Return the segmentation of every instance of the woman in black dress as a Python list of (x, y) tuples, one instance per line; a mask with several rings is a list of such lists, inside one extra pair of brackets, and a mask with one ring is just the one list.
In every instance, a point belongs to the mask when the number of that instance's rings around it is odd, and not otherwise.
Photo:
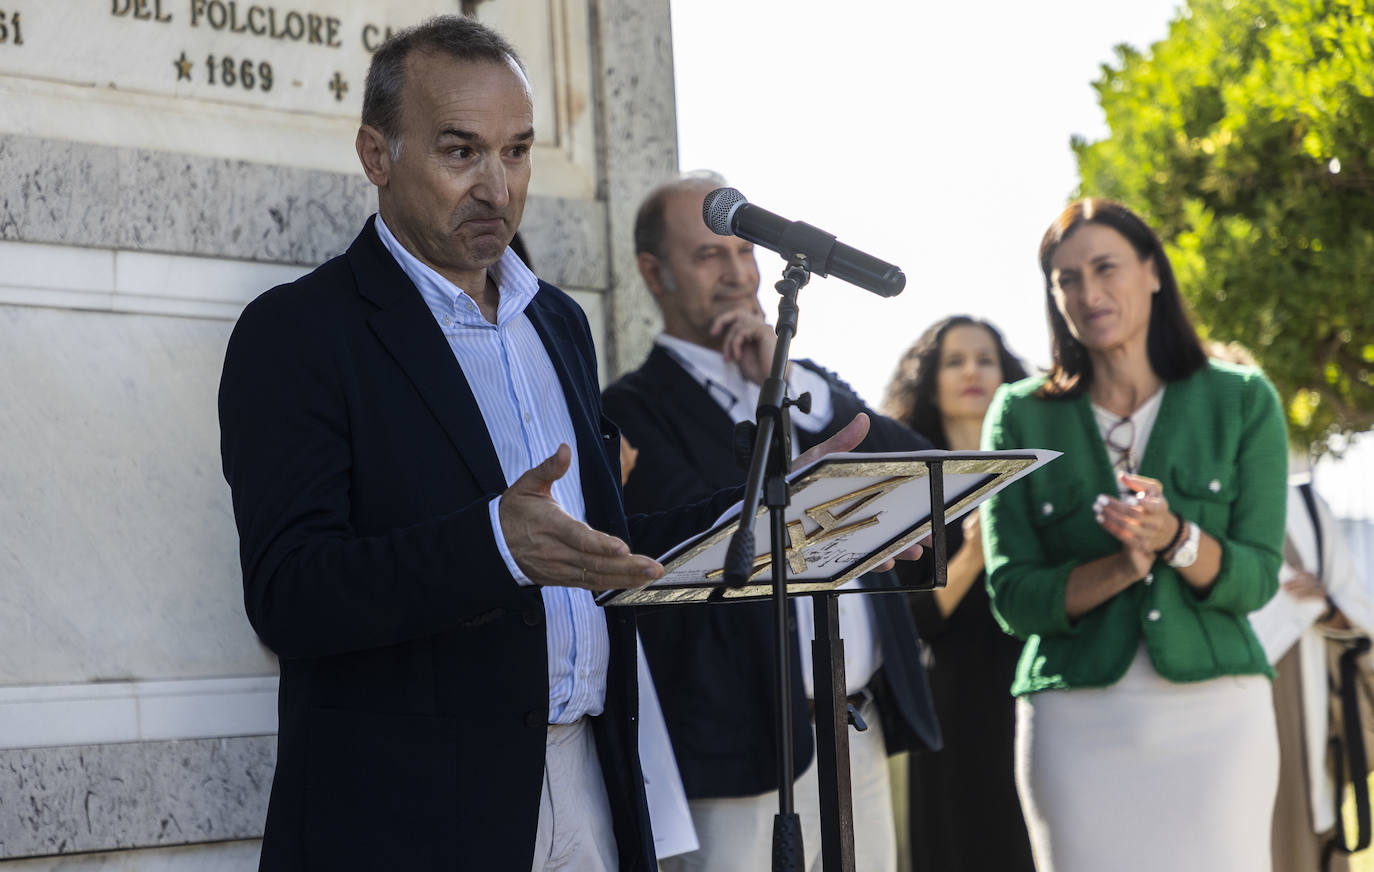
[[(910, 599), (925, 649), (934, 698), (944, 737), (944, 750), (911, 756), (909, 780), (909, 839), (913, 872), (1016, 872), (1035, 869), (1015, 787), (1013, 770), (1015, 709), (1010, 689), (1022, 642), (1004, 634), (991, 615), (985, 581), (978, 513), (948, 527), (948, 586)], [(938, 449), (978, 450), (983, 419), (997, 385), (1025, 377), (1025, 370), (991, 324), (965, 316), (952, 316), (929, 327), (902, 358), (887, 390), (884, 412), (930, 438)], [(931, 575), (930, 559), (897, 565), (906, 583), (917, 584)]]

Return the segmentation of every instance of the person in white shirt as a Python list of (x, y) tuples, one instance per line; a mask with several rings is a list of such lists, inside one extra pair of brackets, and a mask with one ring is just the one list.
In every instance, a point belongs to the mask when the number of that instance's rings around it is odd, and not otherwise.
[[(663, 317), (664, 328), (644, 364), (606, 389), (602, 405), (639, 453), (624, 490), (628, 512), (652, 512), (744, 481), (734, 453), (734, 424), (754, 418), (761, 383), (768, 374), (776, 340), (758, 302), (759, 274), (750, 242), (713, 234), (701, 219), (704, 196), (722, 183), (718, 176), (696, 173), (655, 189), (641, 205), (634, 231), (639, 270)], [(700, 850), (661, 862), (663, 870), (755, 870), (768, 868), (778, 783), (773, 617), (769, 603), (685, 606), (640, 614), (641, 633), (701, 846)], [(914, 627), (904, 596), (840, 596), (840, 621), (849, 698), (870, 729), (849, 734), (857, 868), (879, 872), (895, 869), (895, 837), (886, 754), (918, 747), (938, 747), (939, 739)], [(861, 450), (913, 450), (931, 447), (926, 439), (868, 409), (847, 385), (812, 362), (791, 361), (787, 374), (790, 395), (811, 394), (810, 411), (792, 410), (794, 444), (801, 450), (824, 438), (859, 411), (867, 411), (873, 426)], [(809, 704), (814, 688), (809, 648), (814, 626), (809, 598), (798, 598), (791, 652), (795, 796), (809, 866), (818, 868), (821, 845), (813, 732)], [(879, 572), (854, 582), (872, 586), (896, 582)]]

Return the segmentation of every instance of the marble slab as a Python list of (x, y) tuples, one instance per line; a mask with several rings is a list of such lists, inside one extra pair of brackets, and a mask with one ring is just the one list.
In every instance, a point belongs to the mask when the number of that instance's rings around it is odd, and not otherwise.
[(167, 848), (88, 853), (64, 856), (51, 856), (22, 860), (18, 859), (5, 861), (4, 872), (189, 872), (257, 872), (262, 841), (254, 839)]
[(4, 531), (0, 564), (0, 685), (272, 674), (276, 662), (258, 642), (243, 613), (236, 535), (226, 486), (220, 473), (216, 392), (230, 321), (149, 317), (0, 305), (0, 424), (0, 531)]
[(261, 837), (276, 754), (275, 736), (172, 742), (153, 742), (32, 749), (0, 750), (0, 859), (140, 847), (153, 847)]
[(338, 0), (319, 5), (286, 0), (110, 0), (75, 2), (20, 0), (0, 12), (0, 103), (14, 110), (0, 114), (0, 131), (111, 145), (160, 149), (204, 156), (241, 159), (342, 172), (356, 166), (352, 145), (359, 119), (366, 75), (373, 52), (390, 32), (439, 14), (468, 10), (506, 35), (520, 54), (535, 94), (536, 157), (544, 170), (535, 186), (540, 194), (586, 198), (595, 197), (596, 162), (587, 3), (576, 0)]
[[(345, 250), (376, 206), (376, 192), (359, 170), (337, 173), (137, 149), (110, 148), (0, 133), (0, 240), (170, 253), (312, 267)], [(565, 289), (604, 291), (610, 287), (605, 203), (561, 197), (530, 196), (521, 229), (541, 277)]]

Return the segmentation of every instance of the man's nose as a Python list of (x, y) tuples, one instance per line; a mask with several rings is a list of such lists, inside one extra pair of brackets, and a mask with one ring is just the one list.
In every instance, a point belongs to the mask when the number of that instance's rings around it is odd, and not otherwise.
[(495, 156), (482, 161), (478, 169), (479, 175), (472, 188), (473, 196), (483, 202), (498, 208), (504, 208), (509, 202), (510, 196), (506, 170), (501, 160)]
[(758, 281), (757, 265), (752, 255), (741, 255), (729, 258), (726, 266), (724, 280), (731, 285), (746, 285), (751, 284), (757, 289)]

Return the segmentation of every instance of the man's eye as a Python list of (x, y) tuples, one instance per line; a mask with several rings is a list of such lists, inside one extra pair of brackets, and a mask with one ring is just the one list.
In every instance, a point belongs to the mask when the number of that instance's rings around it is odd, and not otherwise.
[(470, 147), (462, 146), (450, 150), (450, 156), (459, 159), (469, 159), (472, 155), (473, 151)]
[(522, 159), (529, 154), (530, 148), (526, 145), (518, 145), (510, 149), (509, 154), (512, 158), (518, 159)]

